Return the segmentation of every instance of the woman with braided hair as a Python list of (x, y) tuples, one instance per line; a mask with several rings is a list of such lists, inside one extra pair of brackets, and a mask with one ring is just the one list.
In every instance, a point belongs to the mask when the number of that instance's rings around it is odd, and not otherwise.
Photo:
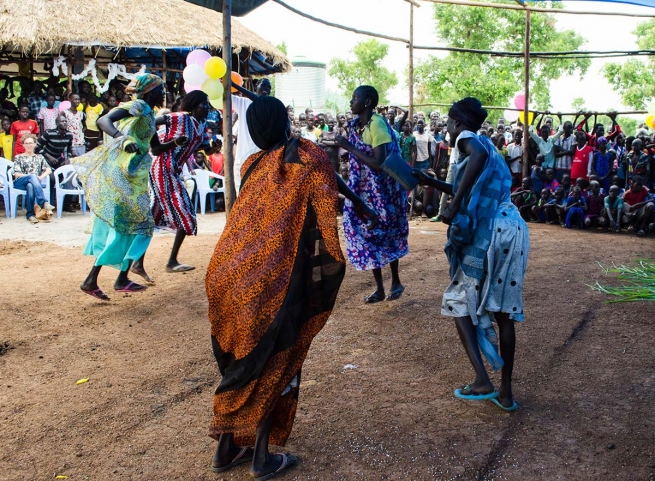
[[(422, 185), (430, 185), (454, 197), (442, 215), (443, 222), (450, 225), (445, 251), (449, 261), (451, 281), (444, 294), (441, 313), (454, 318), (460, 338), (477, 375), (471, 384), (455, 390), (455, 396), (469, 400), (490, 400), (507, 412), (519, 407), (513, 398), (511, 384), (515, 347), (514, 322), (523, 322), (522, 289), (529, 251), (529, 239), (527, 226), (510, 200), (511, 174), (504, 159), (500, 156), (488, 137), (476, 135), (487, 115), (478, 99), (468, 97), (453, 104), (448, 115), (447, 127), (452, 147), (458, 150), (458, 161), (450, 167), (455, 169), (452, 184), (433, 179), (415, 168), (414, 173)], [(482, 350), (494, 369), (502, 368), (501, 388), (496, 392), (484, 366), (480, 351)], [(500, 339), (500, 358), (495, 347), (497, 338), (492, 323), (493, 319), (498, 323)]]
[(121, 271), (113, 287), (118, 292), (140, 292), (147, 288), (129, 280), (128, 273), (131, 264), (145, 254), (153, 234), (154, 224), (151, 212), (148, 175), (152, 161), (149, 149), (156, 155), (186, 143), (186, 137), (179, 137), (162, 144), (156, 135), (154, 108), (162, 105), (164, 97), (164, 85), (162, 79), (152, 74), (142, 74), (135, 77), (125, 91), (134, 96), (132, 101), (122, 104), (98, 120), (98, 127), (108, 135), (108, 141), (85, 155), (72, 159), (84, 188), (86, 200), (94, 216), (91, 236), (83, 253), (94, 256), (97, 260), (81, 286), (83, 292), (103, 301), (111, 300), (98, 286), (97, 279), (102, 266), (107, 264)]

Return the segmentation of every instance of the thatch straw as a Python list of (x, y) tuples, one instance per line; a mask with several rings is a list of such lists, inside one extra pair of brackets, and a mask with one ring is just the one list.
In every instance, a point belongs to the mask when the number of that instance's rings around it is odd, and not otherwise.
[[(0, 0), (0, 47), (6, 51), (15, 51), (34, 56), (59, 53), (65, 45), (70, 45), (161, 48), (186, 47), (220, 48), (223, 42), (222, 14), (181, 0)], [(291, 70), (291, 64), (284, 54), (233, 18), (232, 23), (232, 43), (235, 53), (245, 49), (262, 53), (283, 72)]]

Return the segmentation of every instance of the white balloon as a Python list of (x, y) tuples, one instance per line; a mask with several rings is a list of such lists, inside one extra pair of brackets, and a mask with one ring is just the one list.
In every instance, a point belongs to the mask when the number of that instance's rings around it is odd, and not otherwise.
[(519, 112), (518, 111), (510, 110), (505, 110), (504, 113), (504, 119), (510, 122), (512, 122), (518, 120), (519, 116)]
[(183, 72), (183, 77), (186, 83), (193, 85), (201, 85), (208, 77), (203, 67), (196, 64), (186, 66)]
[(655, 100), (650, 100), (650, 101), (646, 103), (646, 109), (649, 115), (655, 115)]

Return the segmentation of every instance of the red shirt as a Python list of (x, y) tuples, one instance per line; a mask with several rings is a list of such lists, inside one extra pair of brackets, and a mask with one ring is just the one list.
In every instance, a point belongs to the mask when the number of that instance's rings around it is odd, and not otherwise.
[(223, 175), (224, 161), (224, 157), (222, 153), (216, 153), (218, 154), (213, 154), (208, 157), (211, 163), (211, 171), (219, 175)]
[(650, 191), (644, 186), (641, 190), (635, 192), (631, 189), (625, 192), (623, 196), (623, 201), (631, 206), (641, 203), (645, 201)]
[(570, 177), (573, 183), (578, 178), (583, 177), (586, 181), (588, 178), (588, 171), (590, 158), (590, 154), (595, 150), (587, 144), (581, 149), (576, 146), (576, 150), (572, 158), (572, 167)]
[(26, 134), (32, 134), (39, 135), (39, 129), (38, 124), (35, 120), (29, 119), (25, 122), (19, 120), (15, 121), (11, 124), (10, 134), (14, 135), (15, 139), (14, 150), (14, 157), (25, 152), (25, 150), (22, 144), (22, 136)]

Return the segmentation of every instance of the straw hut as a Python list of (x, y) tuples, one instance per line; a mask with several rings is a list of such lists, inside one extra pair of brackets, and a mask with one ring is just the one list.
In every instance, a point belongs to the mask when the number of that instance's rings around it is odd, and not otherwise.
[[(33, 75), (50, 75), (53, 60), (63, 55), (78, 74), (89, 59), (94, 58), (100, 71), (110, 63), (120, 63), (133, 72), (145, 64), (148, 70), (163, 74), (170, 73), (177, 74), (183, 69), (186, 56), (192, 48), (204, 48), (216, 53), (220, 51), (223, 40), (222, 14), (181, 0), (0, 0), (0, 73), (12, 75), (25, 70), (25, 64), (29, 62)], [(232, 34), (233, 64), (245, 78), (289, 71), (292, 66), (285, 55), (268, 42), (233, 19)]]

